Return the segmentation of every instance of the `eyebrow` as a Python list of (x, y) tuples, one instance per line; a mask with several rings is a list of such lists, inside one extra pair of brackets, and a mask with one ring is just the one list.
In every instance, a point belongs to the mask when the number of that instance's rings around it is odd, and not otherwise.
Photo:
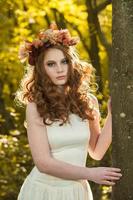
[[(54, 60), (47, 60), (46, 63), (49, 62), (57, 62)], [(66, 59), (68, 58), (65, 57), (60, 60)]]

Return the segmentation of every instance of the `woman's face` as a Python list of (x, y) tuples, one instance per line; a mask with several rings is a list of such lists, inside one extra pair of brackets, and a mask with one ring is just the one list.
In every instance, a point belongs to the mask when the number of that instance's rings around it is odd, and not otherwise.
[(55, 85), (62, 85), (66, 83), (68, 78), (68, 69), (69, 67), (68, 60), (65, 56), (63, 52), (59, 49), (53, 48), (49, 48), (46, 53), (44, 57), (44, 68), (47, 74), (51, 80)]

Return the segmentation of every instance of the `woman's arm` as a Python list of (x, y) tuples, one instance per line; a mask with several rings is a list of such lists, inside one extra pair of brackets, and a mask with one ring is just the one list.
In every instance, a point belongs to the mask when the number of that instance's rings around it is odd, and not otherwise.
[(90, 130), (91, 134), (91, 137), (89, 143), (88, 151), (90, 155), (92, 158), (97, 160), (101, 160), (108, 149), (111, 143), (112, 139), (112, 117), (111, 112), (108, 104), (108, 113), (106, 118), (105, 121), (103, 128), (101, 130), (100, 123), (100, 115), (98, 101), (96, 97), (93, 98), (93, 104), (94, 102), (97, 108), (98, 108), (96, 112), (95, 110), (95, 120), (93, 121), (89, 121)]

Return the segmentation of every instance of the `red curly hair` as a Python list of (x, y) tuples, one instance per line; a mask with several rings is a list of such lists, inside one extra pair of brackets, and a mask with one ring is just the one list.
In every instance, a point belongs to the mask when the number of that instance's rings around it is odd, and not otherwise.
[[(80, 60), (77, 52), (74, 46), (65, 47), (61, 45), (52, 45), (48, 47), (43, 47), (40, 53), (37, 57), (36, 62), (34, 66), (28, 66), (25, 74), (20, 83), (20, 87), (16, 93), (16, 100), (26, 105), (29, 102), (35, 102), (37, 107), (38, 112), (43, 119), (43, 123), (47, 125), (51, 124), (55, 121), (62, 120), (61, 127), (64, 123), (69, 122), (69, 114), (74, 113), (83, 119), (82, 120), (86, 119), (95, 120), (92, 112), (94, 106), (91, 101), (90, 95), (92, 90), (98, 85), (95, 83), (95, 69), (90, 63)], [(61, 92), (59, 91), (57, 86), (53, 84), (53, 83), (50, 79), (46, 73), (44, 69), (44, 57), (46, 52), (48, 48), (56, 48), (62, 50), (68, 61), (69, 66), (68, 77), (68, 81), (63, 86), (63, 91)], [(47, 120), (51, 120), (51, 123), (48, 123)]]

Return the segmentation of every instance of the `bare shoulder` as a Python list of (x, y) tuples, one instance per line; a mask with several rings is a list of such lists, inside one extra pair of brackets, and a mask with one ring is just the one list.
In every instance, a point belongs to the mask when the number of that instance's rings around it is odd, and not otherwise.
[(37, 111), (37, 107), (35, 102), (28, 102), (28, 104), (26, 106), (26, 112), (31, 113), (38, 114)]
[(35, 102), (28, 102), (28, 104), (26, 106), (26, 121), (30, 121), (34, 122), (32, 121), (36, 122), (35, 121), (41, 124), (42, 125), (43, 124), (44, 125), (42, 122), (42, 118), (40, 116), (38, 111), (37, 110), (37, 106)]

